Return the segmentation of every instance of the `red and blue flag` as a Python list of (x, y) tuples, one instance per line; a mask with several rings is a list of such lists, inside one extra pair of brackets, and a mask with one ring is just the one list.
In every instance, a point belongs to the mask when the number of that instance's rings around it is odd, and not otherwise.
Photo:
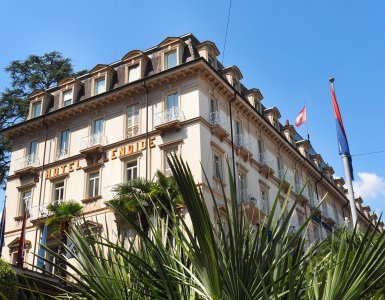
[(337, 101), (334, 89), (333, 84), (331, 86), (331, 90), (332, 102), (334, 110), (334, 114), (336, 122), (337, 137), (339, 150), (339, 154), (341, 155), (345, 155), (348, 157), (351, 176), (354, 181), (353, 172), (352, 161), (351, 157), (347, 138), (343, 123), (342, 118), (339, 107)]

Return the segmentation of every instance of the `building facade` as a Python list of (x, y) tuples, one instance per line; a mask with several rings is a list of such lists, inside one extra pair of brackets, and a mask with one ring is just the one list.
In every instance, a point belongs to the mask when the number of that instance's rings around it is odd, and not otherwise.
[[(235, 174), (239, 203), (268, 216), (279, 186), (282, 181), (282, 201), (291, 182), (294, 186), (290, 194), (291, 205), (306, 183), (300, 197), (301, 202), (296, 209), (292, 223), (293, 231), (305, 221), (322, 198), (327, 198), (313, 217), (305, 234), (309, 243), (323, 237), (349, 220), (351, 215), (343, 179), (333, 177), (334, 171), (311, 146), (308, 140), (302, 139), (290, 123), (280, 124), (280, 111), (275, 107), (267, 108), (262, 104), (263, 96), (257, 88), (247, 88), (241, 83), (242, 73), (236, 66), (224, 67), (217, 60), (219, 52), (213, 41), (200, 42), (191, 33), (177, 38), (167, 38), (158, 45), (145, 51), (131, 50), (120, 60), (109, 65), (97, 65), (89, 73), (77, 78), (66, 78), (55, 87), (45, 91), (34, 91), (30, 96), (30, 108), (27, 120), (6, 130), (2, 133), (13, 140), (12, 157), (6, 191), (6, 206), (7, 212), (4, 256), (10, 263), (16, 263), (17, 250), (24, 212), (28, 208), (25, 250), (25, 259), (28, 264), (36, 264), (33, 253), (37, 253), (43, 225), (49, 215), (46, 208), (49, 203), (73, 199), (83, 204), (85, 218), (103, 230), (117, 231), (114, 216), (106, 206), (106, 202), (114, 197), (113, 188), (118, 184), (140, 176), (151, 180), (158, 169), (170, 175), (167, 156), (172, 153), (179, 155), (189, 163), (196, 182), (201, 184), (211, 209), (208, 183), (219, 201), (224, 201), (220, 186), (220, 177), (225, 185), (225, 191), (229, 193), (227, 158)], [(357, 198), (356, 202), (361, 224), (368, 226), (374, 218), (370, 213), (370, 208), (362, 205), (362, 198)], [(55, 239), (48, 239), (47, 245), (55, 250), (57, 246)], [(205, 181), (204, 173), (208, 175), (209, 183)], [(214, 220), (214, 211), (209, 211)]]

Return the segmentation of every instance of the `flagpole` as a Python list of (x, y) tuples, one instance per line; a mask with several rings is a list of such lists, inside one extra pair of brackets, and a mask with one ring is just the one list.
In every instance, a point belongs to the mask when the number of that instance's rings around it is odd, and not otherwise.
[(305, 98), (305, 102), (306, 116), (306, 120), (307, 134), (307, 138), (310, 143), (309, 127), (308, 124), (308, 112), (306, 100)]
[[(352, 176), (350, 167), (349, 156), (345, 154), (341, 154), (341, 156), (343, 164), (345, 176), (345, 183), (347, 184), (348, 192), (348, 200), (349, 200), (352, 217), (353, 227), (355, 227), (357, 223), (358, 218), (357, 213), (357, 209), (355, 204), (354, 195), (353, 185), (352, 180)], [(329, 81), (332, 90), (335, 91), (334, 86), (334, 84), (335, 78), (330, 78)]]

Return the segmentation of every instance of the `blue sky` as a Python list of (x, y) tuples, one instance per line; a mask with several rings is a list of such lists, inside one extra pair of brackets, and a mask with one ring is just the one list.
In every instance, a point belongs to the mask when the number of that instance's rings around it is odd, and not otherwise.
[[(385, 115), (385, 102), (383, 88), (385, 84), (385, 21), (383, 17), (385, 2), (379, 0), (367, 2), (359, 1), (245, 1), (233, 0), (224, 63), (226, 65), (238, 65), (244, 76), (243, 82), (248, 88), (257, 87), (263, 94), (265, 107), (277, 106), (282, 114), (282, 123), (288, 118), (292, 124), (305, 101), (307, 101), (309, 126), (312, 145), (334, 168), (336, 175), (343, 175), (342, 165), (337, 149), (336, 135), (328, 83), (328, 78), (333, 75), (336, 79), (335, 87), (349, 141), (352, 154), (385, 150), (385, 142), (382, 125)], [(133, 49), (147, 49), (157, 44), (167, 36), (178, 36), (192, 31), (200, 41), (210, 40), (216, 43), (222, 53), (229, 1), (109, 1), (71, 1), (53, 6), (53, 1), (3, 1), (0, 13), (1, 36), (0, 63), (0, 91), (9, 84), (9, 79), (4, 70), (11, 60), (23, 59), (30, 54), (42, 54), (55, 50), (62, 52), (64, 56), (72, 58), (76, 70), (90, 69), (99, 63), (110, 63), (120, 59), (127, 52)], [(385, 209), (385, 153), (353, 157), (356, 194), (360, 193), (373, 210)], [(306, 126), (299, 128), (301, 134), (306, 135)], [(0, 203), (5, 195), (0, 191)]]

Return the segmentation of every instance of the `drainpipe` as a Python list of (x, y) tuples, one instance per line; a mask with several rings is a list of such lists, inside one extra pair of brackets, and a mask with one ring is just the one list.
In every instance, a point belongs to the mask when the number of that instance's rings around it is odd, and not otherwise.
[(235, 193), (237, 196), (237, 188), (236, 179), (235, 160), (234, 142), (233, 135), (233, 131), (232, 112), (232, 105), (231, 105), (236, 99), (236, 92), (234, 92), (234, 96), (229, 102), (229, 106), (230, 124), (230, 134), (231, 138), (232, 156), (232, 165), (233, 169), (234, 185)]
[[(44, 145), (43, 160), (41, 168), (40, 181), (39, 201), (39, 209), (40, 209), (42, 194), (43, 185), (44, 173), (45, 165), (46, 149), (48, 133), (48, 125), (45, 120), (45, 116), (42, 121), (45, 128), (45, 138)], [(35, 238), (34, 253), (37, 253), (36, 248), (38, 243), (37, 242), (38, 229), (35, 232)], [(35, 265), (35, 254), (33, 257), (33, 265)]]
[(145, 177), (147, 181), (148, 179), (148, 166), (149, 148), (149, 144), (148, 135), (149, 137), (148, 130), (148, 116), (149, 112), (148, 101), (148, 89), (145, 83), (145, 78), (143, 81), (143, 86), (146, 92), (146, 166)]

